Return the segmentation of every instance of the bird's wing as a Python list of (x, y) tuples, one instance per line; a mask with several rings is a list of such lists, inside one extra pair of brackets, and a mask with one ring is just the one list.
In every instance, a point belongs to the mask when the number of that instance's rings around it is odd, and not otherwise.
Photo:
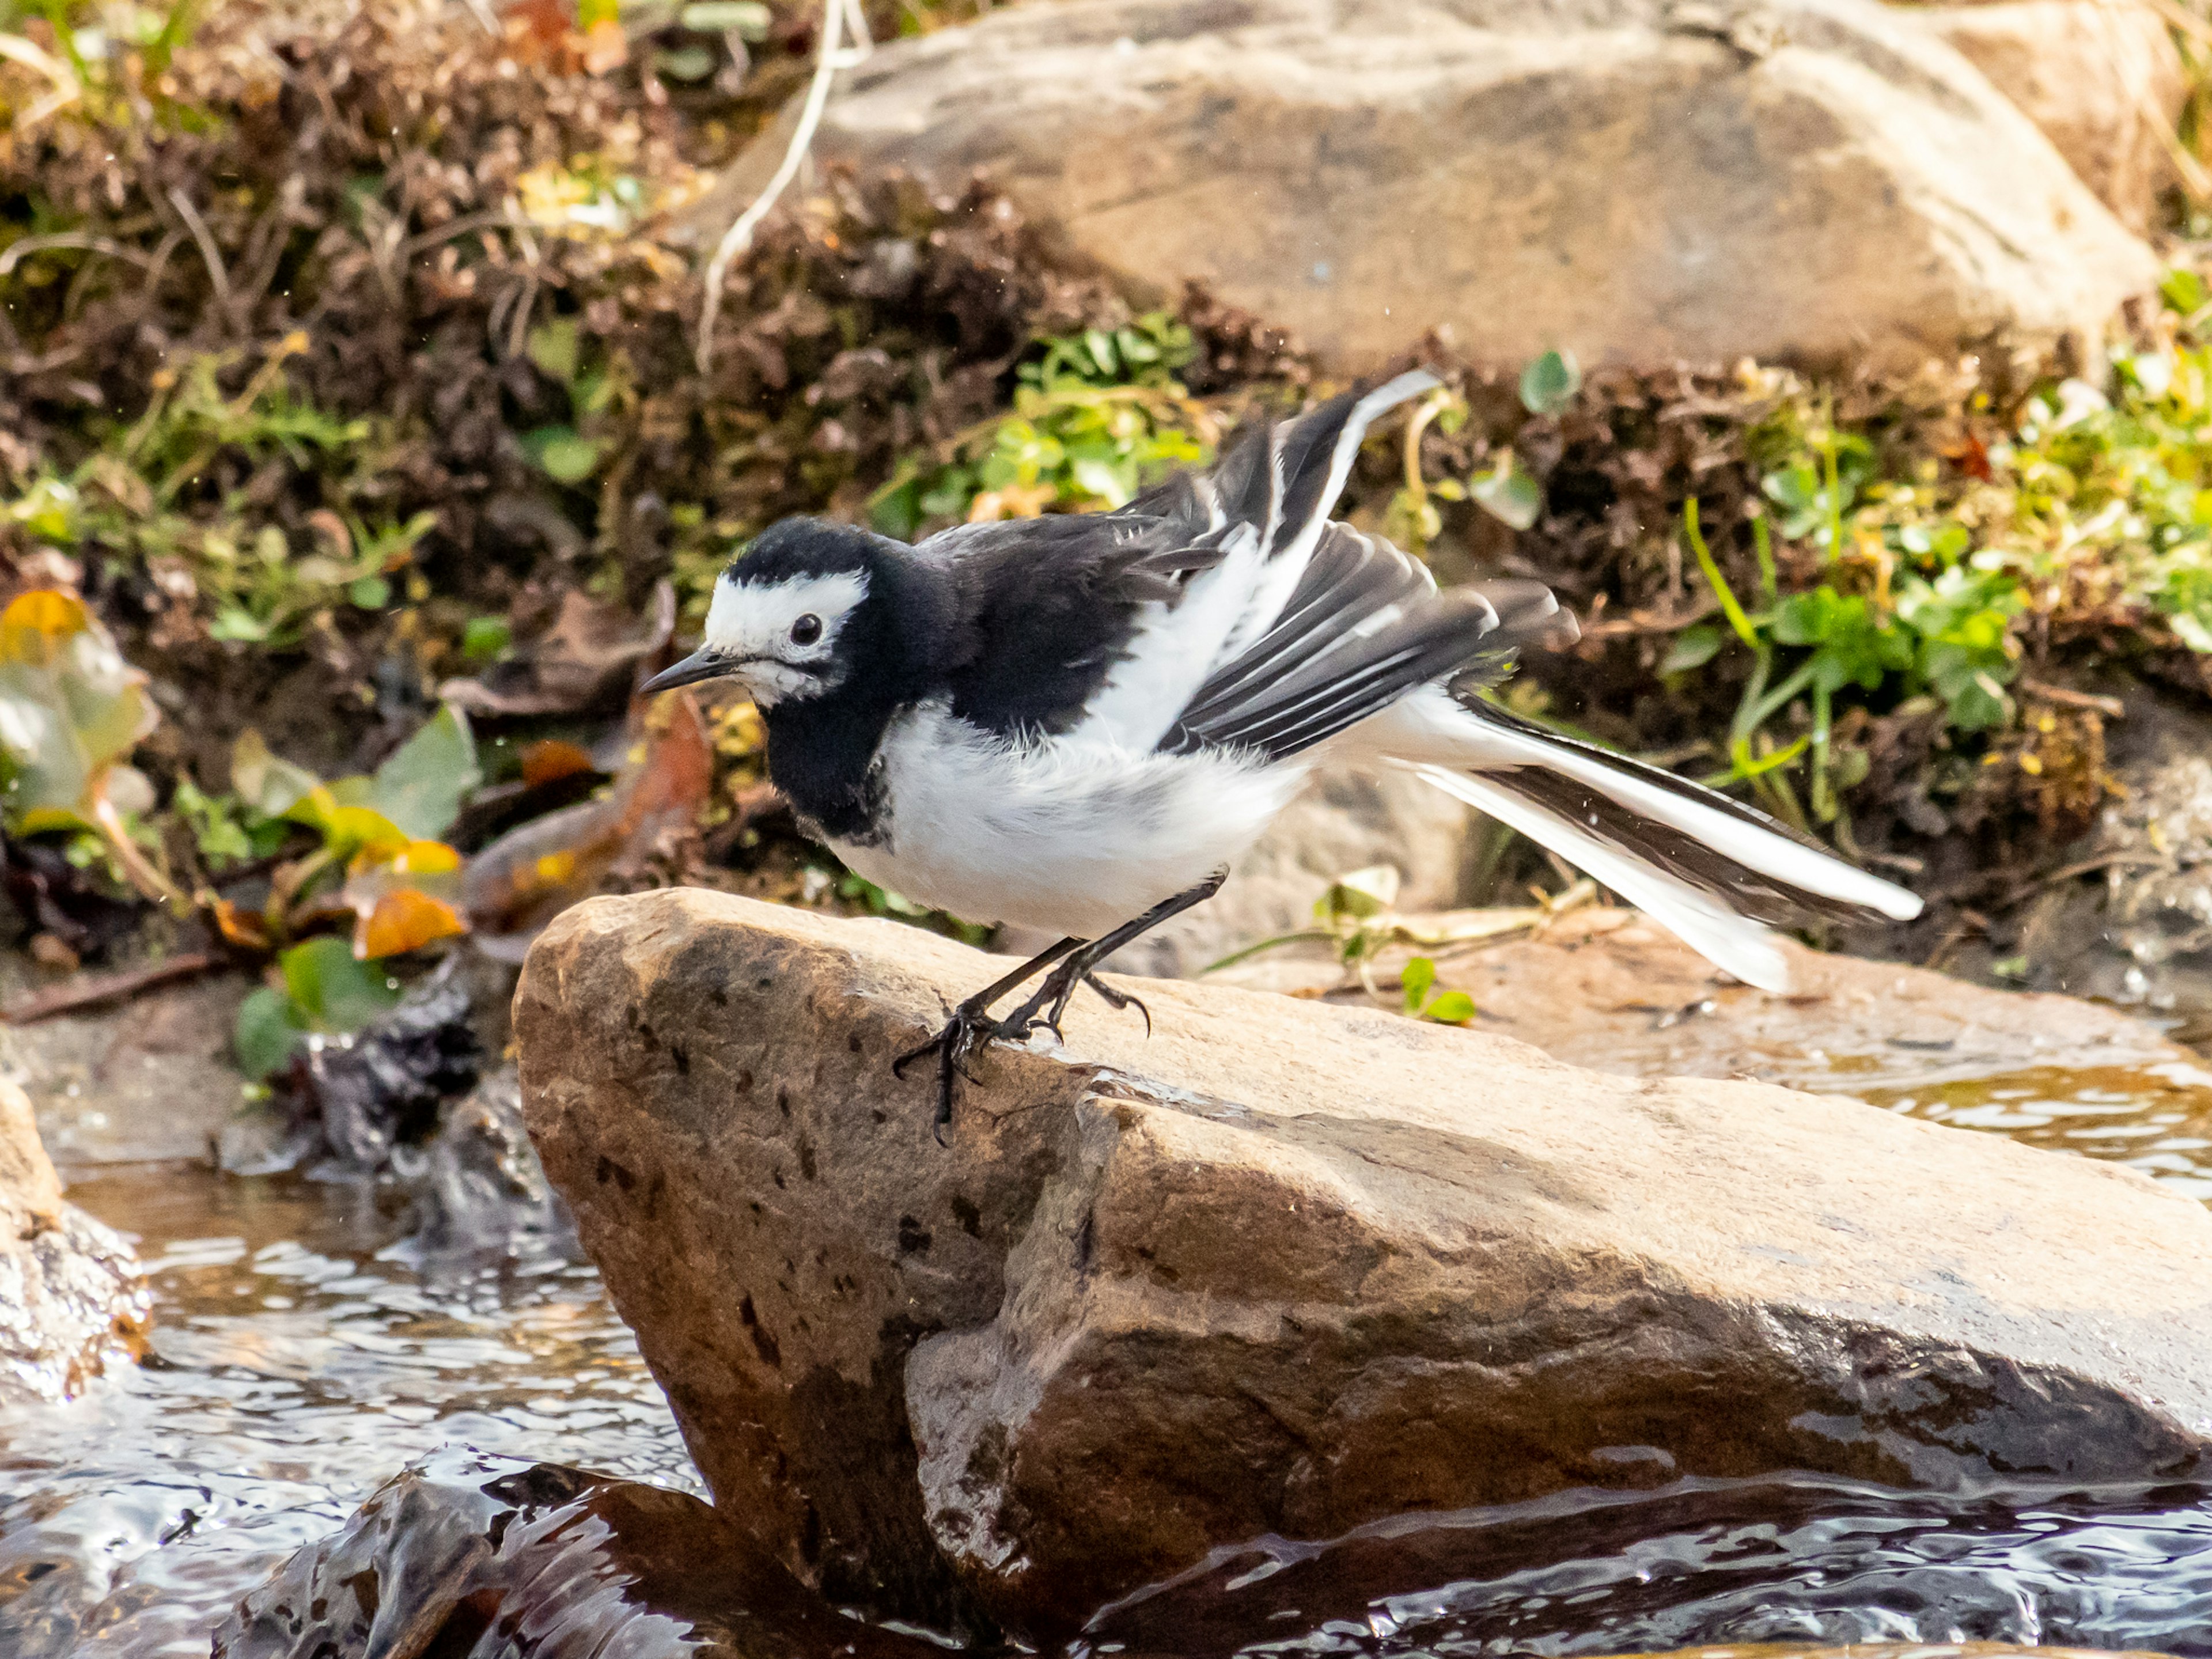
[[(1362, 617), (1395, 603), (1410, 583), (1429, 598), (1422, 617), (1436, 622), (1435, 605), (1458, 612), (1459, 628), (1480, 608), (1434, 599), (1425, 572), (1392, 549), (1331, 525), (1329, 520), (1370, 422), (1387, 410), (1439, 385), (1433, 374), (1415, 370), (1370, 390), (1346, 392), (1295, 418), (1251, 429), (1232, 442), (1213, 468), (1171, 478), (1101, 522), (1127, 516), (1165, 544), (1203, 546), (1216, 556), (1206, 566), (1177, 576), (1175, 598), (1149, 605), (1085, 713), (1082, 733), (1139, 751), (1209, 741), (1187, 719), (1201, 704), (1210, 705), (1217, 729), (1231, 706), (1231, 686), (1247, 695), (1233, 705), (1239, 714), (1259, 712), (1250, 698), (1270, 675), (1264, 664), (1287, 672), (1295, 653), (1345, 636)], [(1341, 629), (1328, 612), (1330, 605), (1369, 608), (1345, 616)]]
[(981, 729), (1006, 737), (1065, 732), (1081, 721), (1103, 681), (1128, 653), (1149, 616), (1176, 606), (1192, 578), (1217, 566), (1225, 556), (1224, 536), (1152, 515), (1055, 515), (958, 526), (928, 538), (910, 550), (916, 562), (935, 568), (945, 604), (942, 635), (931, 642), (929, 665), (947, 686), (954, 714)]
[(1311, 746), (1390, 703), (1413, 686), (1454, 674), (1493, 650), (1486, 638), (1498, 629), (1498, 612), (1482, 592), (1468, 587), (1439, 594), (1427, 569), (1387, 543), (1337, 523), (1322, 527), (1314, 550), (1273, 626), (1206, 678), (1158, 745), (1168, 752), (1192, 752), (1206, 748), (1255, 748), (1278, 758)]

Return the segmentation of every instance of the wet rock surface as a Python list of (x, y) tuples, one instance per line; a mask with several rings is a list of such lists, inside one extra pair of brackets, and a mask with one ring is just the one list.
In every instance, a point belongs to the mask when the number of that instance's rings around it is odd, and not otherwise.
[(229, 1042), (239, 1006), (252, 986), (244, 975), (218, 975), (144, 994), (123, 1004), (21, 1025), (0, 1026), (0, 1073), (21, 1087), (33, 1101), (50, 1153), (63, 1168), (211, 1157), (215, 1143), (241, 1111), (240, 1080), (229, 1056)]
[(148, 1305), (136, 1258), (124, 1237), (64, 1200), (57, 1174), (41, 1146), (30, 1102), (19, 1087), (0, 1080), (0, 1402), (27, 1398), (52, 1399), (74, 1393), (111, 1360), (126, 1352), (143, 1323)]
[[(1070, 248), (1140, 291), (1170, 294), (1187, 278), (1289, 329), (1340, 368), (1370, 368), (1439, 324), (1474, 358), (1516, 365), (1559, 346), (1594, 364), (1858, 357), (1901, 370), (1993, 332), (2043, 343), (2070, 333), (2092, 341), (2118, 304), (2155, 281), (2155, 264), (2029, 118), (1928, 30), (1864, 0), (1790, 0), (1755, 6), (1670, 0), (1454, 0), (1415, 10), (1370, 0), (1079, 0), (1079, 3), (998, 11), (970, 27), (891, 46), (849, 74), (812, 141), (817, 160), (905, 168), (953, 190), (988, 167), (1027, 213), (1059, 225)], [(697, 215), (702, 242), (735, 217), (784, 155), (795, 108), (740, 157)]]
[(2103, 810), (2098, 826), (2069, 856), (2073, 879), (2050, 882), (2027, 900), (2016, 943), (2034, 983), (2179, 1018), (2193, 1041), (2196, 1029), (2212, 1034), (2212, 758), (2201, 713), (2138, 691), (2125, 697), (2126, 716), (2111, 727), (2118, 792)]
[[(1784, 940), (1792, 979), (1790, 994), (1775, 997), (1740, 984), (1656, 924), (1632, 910), (1595, 908), (1565, 915), (1535, 929), (1464, 951), (1431, 949), (1441, 981), (1474, 997), (1479, 1029), (1520, 1039), (1569, 1064), (1623, 1076), (1735, 1078), (1855, 1095), (2032, 1070), (2085, 1072), (2129, 1071), (2154, 1075), (2212, 1111), (2212, 1069), (2151, 1024), (2124, 1011), (2072, 997), (1978, 987), (1925, 969), (1825, 953)], [(1325, 948), (1291, 946), (1209, 975), (1208, 981), (1311, 997), (1345, 987), (1345, 969)], [(1374, 965), (1378, 983), (1392, 983), (1414, 946), (1388, 951)], [(1411, 918), (1413, 928), (1449, 929), (1455, 917)]]
[(928, 1083), (887, 1069), (998, 964), (928, 935), (682, 891), (586, 903), (561, 919), (532, 954), (515, 1007), (530, 1128), (726, 1516), (830, 1595), (951, 1626), (983, 1612), (1033, 1631), (1066, 1630), (1103, 1603), (1261, 1534), (1322, 1540), (1390, 1516), (1793, 1468), (1911, 1486), (2037, 1472), (2080, 1481), (2183, 1477), (2203, 1466), (2212, 1417), (2212, 1215), (2130, 1172), (1938, 1128), (1854, 1103), (1716, 1080), (1632, 1083), (1560, 1065), (1510, 1039), (1224, 989), (1147, 982), (1155, 1030), (1084, 1002), (1061, 1047), (981, 1054), (945, 1149), (930, 1139)]
[(453, 1449), (433, 1456), (388, 1482), (334, 1535), (302, 1549), (221, 1625), (213, 1638), (215, 1659), (311, 1659), (337, 1654), (572, 1659), (619, 1652), (626, 1659), (854, 1656), (854, 1659), (918, 1659), (927, 1645), (851, 1621), (806, 1594), (710, 1507), (691, 1495), (557, 1465)]

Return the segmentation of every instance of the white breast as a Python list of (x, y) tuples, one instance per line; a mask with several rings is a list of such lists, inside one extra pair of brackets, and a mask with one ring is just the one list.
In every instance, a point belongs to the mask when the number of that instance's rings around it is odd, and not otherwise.
[(849, 866), (879, 885), (968, 921), (1011, 922), (1081, 938), (1096, 938), (1200, 881), (1241, 854), (1305, 781), (1304, 764), (1258, 763), (1218, 755), (1175, 756), (1139, 751), (1085, 734), (1020, 744), (995, 738), (932, 703), (901, 716), (887, 732), (879, 753), (891, 816), (879, 845), (831, 844)]

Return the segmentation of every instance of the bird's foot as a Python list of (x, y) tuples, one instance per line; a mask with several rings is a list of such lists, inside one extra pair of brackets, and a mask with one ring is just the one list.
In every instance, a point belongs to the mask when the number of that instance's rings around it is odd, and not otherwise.
[(971, 999), (951, 1008), (947, 1022), (930, 1040), (896, 1057), (891, 1066), (894, 1076), (902, 1078), (908, 1065), (932, 1053), (937, 1056), (937, 1100), (933, 1130), (940, 1145), (944, 1144), (945, 1130), (951, 1121), (956, 1075), (976, 1081), (965, 1063), (971, 1054), (995, 1037), (1016, 1042), (1026, 1036), (1028, 1026), (1019, 1018), (995, 1020), (988, 1015), (988, 1006)]
[(1081, 981), (1118, 1012), (1133, 1007), (1139, 1012), (1145, 1022), (1147, 1037), (1152, 1034), (1152, 1024), (1148, 1008), (1140, 999), (1111, 988), (1091, 973), (1085, 972)]

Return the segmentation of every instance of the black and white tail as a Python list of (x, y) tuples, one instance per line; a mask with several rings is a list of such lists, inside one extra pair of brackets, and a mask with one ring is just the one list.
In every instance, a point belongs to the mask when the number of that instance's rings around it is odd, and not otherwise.
[(1868, 911), (1908, 921), (1923, 908), (1917, 896), (1856, 868), (1762, 812), (1661, 769), (1545, 731), (1490, 704), (1426, 688), (1352, 736), (1370, 738), (1370, 750), (1555, 852), (1638, 908), (1739, 980), (1773, 992), (1788, 988), (1787, 961), (1767, 926), (1820, 919), (1857, 920)]

